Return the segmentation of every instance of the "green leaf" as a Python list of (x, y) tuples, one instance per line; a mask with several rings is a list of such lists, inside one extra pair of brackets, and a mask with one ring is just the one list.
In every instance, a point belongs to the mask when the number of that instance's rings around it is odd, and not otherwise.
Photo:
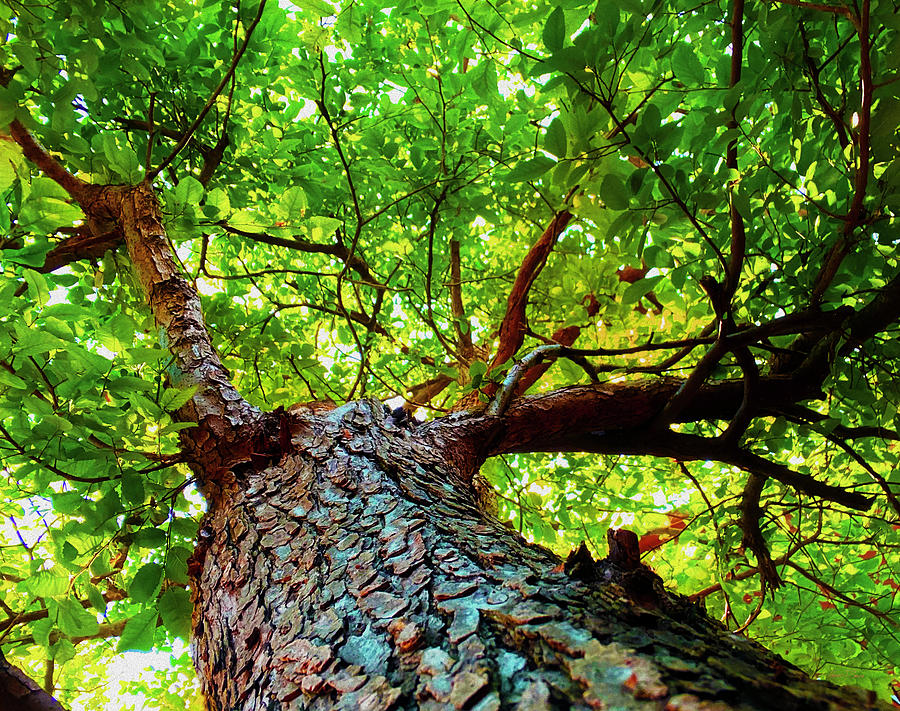
[(67, 592), (69, 581), (69, 577), (63, 572), (61, 568), (55, 567), (53, 568), (40, 570), (30, 575), (20, 586), (32, 595), (43, 598), (63, 595)]
[(159, 615), (158, 611), (154, 608), (140, 612), (129, 619), (126, 623), (116, 648), (119, 653), (130, 650), (147, 651), (153, 647), (155, 632)]
[(615, 175), (609, 174), (604, 177), (600, 187), (599, 194), (601, 198), (608, 208), (612, 210), (623, 210), (627, 208), (629, 204), (629, 193), (622, 179)]
[(94, 609), (102, 614), (106, 612), (107, 605), (99, 589), (94, 584), (86, 584), (86, 591), (87, 597)]
[(123, 473), (121, 482), (122, 492), (122, 498), (125, 503), (129, 505), (138, 505), (144, 503), (145, 499), (145, 490), (142, 476), (135, 473)]
[(188, 402), (197, 393), (198, 385), (185, 388), (166, 388), (161, 396), (159, 404), (165, 410), (169, 412), (176, 411)]
[(155, 597), (161, 585), (163, 577), (163, 567), (156, 563), (147, 563), (140, 568), (133, 579), (128, 589), (129, 595), (135, 602), (147, 602)]
[(0, 384), (19, 389), (27, 389), (28, 385), (25, 380), (12, 373), (0, 368)]
[(96, 633), (99, 628), (95, 613), (90, 612), (74, 599), (65, 599), (57, 602), (57, 624), (62, 632), (70, 637), (90, 636)]
[(672, 67), (677, 79), (687, 84), (699, 84), (705, 81), (705, 72), (694, 48), (684, 43), (679, 43), (674, 50), (672, 57)]
[(566, 38), (565, 17), (562, 7), (557, 6), (550, 14), (543, 29), (542, 38), (545, 45), (550, 51), (555, 52), (562, 48)]
[(145, 528), (136, 532), (134, 536), (134, 544), (139, 547), (144, 548), (159, 548), (165, 545), (167, 537), (163, 530), (156, 528)]
[(276, 209), (276, 214), (282, 217), (290, 223), (299, 221), (305, 213), (308, 206), (308, 202), (306, 192), (299, 186), (290, 186), (282, 196)]
[(315, 216), (308, 219), (307, 223), (310, 225), (310, 235), (313, 241), (321, 241), (332, 237), (334, 231), (342, 225), (342, 221), (338, 219), (318, 216)]
[(49, 290), (46, 278), (42, 274), (30, 269), (24, 269), (23, 275), (27, 284), (30, 297), (34, 299), (37, 305), (42, 307), (46, 304), (49, 298)]
[(179, 204), (197, 206), (199, 204), (204, 192), (203, 185), (195, 178), (191, 176), (186, 176), (180, 180), (174, 191), (175, 198)]
[(548, 126), (545, 138), (545, 146), (546, 150), (554, 155), (559, 159), (566, 157), (567, 149), (567, 140), (565, 128), (561, 119), (557, 117)]
[(61, 665), (75, 657), (76, 653), (74, 644), (69, 639), (61, 638), (54, 643), (50, 649), (50, 655), (57, 664)]
[(327, 17), (335, 14), (335, 10), (333, 6), (324, 0), (296, 0), (295, 4), (302, 9), (307, 11), (317, 17)]
[[(191, 557), (192, 551), (184, 546), (174, 546), (168, 550), (166, 561), (166, 570), (165, 575), (172, 583), (186, 584), (189, 582), (187, 566), (187, 560)], [(191, 536), (196, 535), (196, 525)]]
[(546, 156), (541, 155), (527, 161), (521, 161), (511, 170), (506, 174), (505, 179), (511, 182), (517, 182), (535, 180), (543, 175), (556, 165), (556, 161)]
[(190, 637), (192, 613), (193, 609), (189, 592), (183, 588), (171, 587), (164, 592), (159, 601), (159, 613), (165, 627), (173, 635), (186, 639)]
[(642, 296), (653, 290), (656, 285), (664, 279), (663, 275), (662, 276), (648, 277), (638, 280), (628, 286), (623, 293), (621, 304), (628, 305), (637, 302)]

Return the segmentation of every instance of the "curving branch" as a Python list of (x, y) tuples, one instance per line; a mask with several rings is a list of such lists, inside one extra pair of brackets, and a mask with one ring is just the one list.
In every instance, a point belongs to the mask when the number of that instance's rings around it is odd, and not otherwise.
[[(523, 373), (516, 387), (515, 395), (522, 395), (548, 370), (552, 363), (548, 362), (542, 362), (534, 365)], [(558, 328), (551, 336), (549, 340), (551, 344), (557, 344), (564, 347), (570, 347), (577, 339), (583, 327), (576, 325)], [(589, 294), (581, 303), (586, 303), (586, 310), (589, 318), (593, 318), (599, 312), (600, 304), (593, 294)]]
[(9, 125), (10, 135), (21, 148), (24, 156), (50, 178), (62, 187), (82, 208), (86, 214), (90, 213), (92, 203), (98, 192), (97, 187), (86, 182), (68, 172), (62, 165), (39, 145), (33, 136), (17, 118)]
[(834, 125), (839, 144), (843, 150), (850, 144), (847, 134), (847, 128), (842, 117), (830, 103), (823, 93), (819, 80), (820, 68), (812, 57), (810, 45), (805, 24), (802, 20), (798, 24), (803, 47), (803, 56), (812, 89), (816, 100), (822, 110)]
[(147, 167), (146, 180), (151, 183), (178, 155), (191, 139), (225, 87), (233, 77), (241, 58), (246, 50), (255, 29), (261, 19), (266, 2), (266, 0), (260, 0), (257, 12), (247, 29), (242, 43), (233, 55), (231, 63), (222, 78), (209, 97), (206, 103), (197, 116), (194, 121), (182, 135), (168, 156), (155, 169), (151, 170)]
[(490, 365), (491, 369), (506, 362), (515, 355), (524, 342), (527, 323), (526, 311), (530, 289), (541, 272), (557, 240), (571, 220), (572, 214), (566, 209), (555, 214), (549, 225), (528, 252), (522, 262), (507, 300), (507, 308), (499, 329), (499, 345)]
[(757, 560), (757, 567), (760, 573), (763, 584), (774, 590), (783, 584), (760, 529), (759, 521), (762, 515), (760, 507), (760, 497), (766, 481), (766, 477), (752, 472), (746, 482), (742, 495), (740, 507), (741, 515), (742, 544), (753, 552)]
[(29, 452), (24, 446), (17, 442), (4, 426), (0, 425), (0, 434), (13, 448), (21, 456), (31, 461), (41, 467), (55, 474), (65, 480), (83, 483), (98, 483), (108, 481), (112, 478), (108, 476), (96, 477), (86, 477), (78, 475), (70, 474), (49, 463), (44, 461), (38, 456)]
[[(867, 510), (872, 504), (872, 498), (824, 482), (717, 439), (651, 429), (654, 416), (682, 385), (683, 380), (667, 378), (564, 388), (549, 393), (512, 400), (505, 411), (497, 406), (493, 412), (471, 413), (449, 422), (431, 424), (447, 437), (467, 437), (477, 442), (479, 450), (472, 456), (482, 459), (504, 453), (545, 451), (550, 452), (580, 451), (613, 454), (647, 455), (673, 458), (680, 461), (697, 459), (719, 461), (778, 481), (801, 492), (859, 510)], [(701, 386), (692, 400), (678, 415), (678, 422), (710, 421), (733, 418), (743, 399), (743, 381), (728, 381), (721, 383)], [(760, 378), (756, 391), (760, 400), (773, 408), (820, 395), (806, 383), (780, 377)]]
[(0, 650), (0, 708), (18, 711), (65, 711), (64, 707), (46, 691), (20, 669), (9, 662)]

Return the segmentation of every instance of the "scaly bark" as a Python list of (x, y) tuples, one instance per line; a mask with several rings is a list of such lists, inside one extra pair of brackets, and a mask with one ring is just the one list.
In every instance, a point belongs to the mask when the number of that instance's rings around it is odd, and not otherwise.
[(195, 658), (211, 709), (620, 709), (725, 711), (729, 709), (875, 709), (855, 692), (814, 681), (759, 646), (729, 633), (684, 599), (666, 593), (651, 572), (636, 578), (591, 575), (603, 566), (579, 559), (569, 566), (480, 511), (470, 489), (469, 449), (443, 437), (441, 427), (399, 428), (376, 401), (345, 404), (324, 417), (309, 413), (293, 422), (291, 451), (271, 466), (248, 474), (232, 497), (212, 500), (193, 568)]

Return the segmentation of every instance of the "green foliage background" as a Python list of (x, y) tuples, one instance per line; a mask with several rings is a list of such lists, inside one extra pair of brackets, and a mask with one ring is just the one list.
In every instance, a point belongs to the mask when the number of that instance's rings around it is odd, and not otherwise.
[[(365, 1), (310, 1), (268, 3), (236, 72), (183, 152), (158, 178), (172, 244), (202, 294), (208, 326), (239, 391), (263, 409), (311, 400), (396, 396), (443, 373), (453, 380), (419, 416), (438, 414), (487, 376), (485, 365), (520, 261), (557, 211), (568, 205), (575, 216), (531, 292), (526, 351), (560, 327), (582, 326), (577, 346), (617, 348), (697, 335), (713, 316), (699, 278), (722, 271), (716, 253), (730, 244), (729, 193), (747, 225), (748, 251), (734, 301), (736, 321), (756, 324), (803, 307), (857, 191), (860, 43), (848, 17), (775, 1), (746, 4), (744, 76), (730, 89), (729, 3), (645, 0), (616, 3), (423, 0), (385, 7)], [(176, 649), (172, 670), (137, 686), (145, 708), (183, 708), (189, 663), (176, 642), (190, 630), (187, 564), (202, 507), (178, 454), (176, 410), (193, 393), (165, 387), (169, 362), (122, 250), (42, 274), (45, 255), (79, 226), (82, 214), (57, 184), (37, 173), (0, 129), (0, 233), (4, 279), (0, 291), (0, 504), (5, 542), (0, 552), (0, 638), (4, 652), (40, 680), (49, 668), (61, 701), (97, 709), (99, 671), (117, 651)], [(687, 526), (646, 558), (667, 582), (684, 594), (721, 586), (704, 597), (709, 611), (813, 673), (886, 693), (900, 655), (896, 593), (900, 579), (896, 515), (882, 498), (865, 515), (804, 497), (771, 481), (764, 492), (762, 529), (786, 586), (763, 595), (738, 527), (742, 474), (720, 464), (565, 454), (506, 457), (489, 461), (484, 472), (501, 493), (501, 515), (532, 539), (563, 553), (583, 539), (601, 556), (607, 527), (625, 525), (639, 532), (669, 526), (676, 511)], [(0, 6), (0, 66), (18, 70), (0, 94), (0, 127), (19, 118), (68, 169), (95, 183), (137, 182), (144, 175), (152, 101), (155, 132), (149, 164), (159, 166), (182, 134), (205, 105), (257, 12), (256, 2), (8, 2)], [(897, 443), (880, 437), (854, 440), (852, 454), (827, 437), (837, 426), (900, 429), (897, 324), (834, 365), (816, 425), (759, 417), (746, 435), (757, 452), (842, 486), (878, 493), (856, 455), (898, 490)], [(894, 3), (878, 0), (869, 6), (872, 66), (871, 171), (852, 248), (823, 297), (824, 307), (863, 306), (897, 273), (899, 22)], [(449, 295), (451, 240), (459, 241), (466, 319), (454, 316)], [(534, 387), (535, 392), (587, 380), (582, 369), (560, 360)], [(653, 352), (612, 358), (604, 378), (621, 379), (658, 361)], [(649, 275), (629, 286), (616, 272), (644, 261)], [(481, 346), (473, 358), (461, 358), (457, 328)], [(203, 159), (218, 145), (224, 156), (208, 182)], [(725, 167), (726, 146), (738, 143), (738, 170)], [(697, 360), (694, 355), (666, 372), (684, 376)], [(725, 363), (715, 377), (740, 377), (736, 365)], [(651, 289), (665, 310), (645, 312)], [(591, 293), (601, 306), (589, 315)]]

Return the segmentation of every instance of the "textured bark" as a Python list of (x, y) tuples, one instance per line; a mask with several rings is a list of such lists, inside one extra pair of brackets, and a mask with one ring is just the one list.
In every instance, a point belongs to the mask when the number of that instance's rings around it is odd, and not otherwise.
[(442, 438), (442, 427), (399, 428), (376, 401), (347, 404), (325, 415), (308, 412), (292, 420), (290, 451), (270, 467), (237, 475), (238, 489), (212, 500), (193, 564), (195, 660), (211, 709), (630, 709), (723, 711), (727, 709), (859, 709), (876, 707), (854, 692), (814, 681), (757, 645), (727, 632), (686, 600), (664, 592), (656, 576), (643, 567), (634, 572), (592, 562), (583, 550), (566, 564), (480, 511), (471, 490), (470, 448)]
[(0, 711), (64, 711), (64, 709), (52, 696), (18, 668), (10, 664), (0, 652)]

